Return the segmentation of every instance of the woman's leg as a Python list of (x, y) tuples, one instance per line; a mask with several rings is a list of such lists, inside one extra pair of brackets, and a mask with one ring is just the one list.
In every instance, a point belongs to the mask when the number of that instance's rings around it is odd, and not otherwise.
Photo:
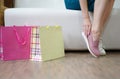
[(105, 22), (106, 24), (107, 18), (108, 18), (113, 6), (114, 0), (95, 0), (94, 14), (94, 17), (92, 26), (92, 30), (91, 31), (93, 36), (93, 40), (99, 40), (100, 38), (100, 36), (103, 30), (104, 26)]
[(108, 5), (105, 11), (103, 17), (104, 15), (103, 20), (103, 26), (104, 26), (109, 17), (112, 10), (113, 6), (115, 0), (110, 0), (109, 7)]

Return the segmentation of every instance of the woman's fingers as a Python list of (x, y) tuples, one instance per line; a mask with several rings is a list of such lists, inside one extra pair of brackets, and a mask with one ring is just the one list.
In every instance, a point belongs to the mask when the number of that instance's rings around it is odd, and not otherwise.
[(90, 19), (88, 18), (89, 19), (84, 19), (84, 22), (83, 23), (85, 35), (88, 36), (90, 34), (92, 26)]
[(87, 35), (89, 35), (90, 34), (92, 25), (90, 25), (88, 26)]
[(86, 25), (84, 26), (85, 30), (84, 31), (86, 36), (87, 36), (88, 28), (88, 26)]
[(84, 25), (84, 31), (86, 36), (88, 36), (90, 34), (91, 30), (91, 25)]

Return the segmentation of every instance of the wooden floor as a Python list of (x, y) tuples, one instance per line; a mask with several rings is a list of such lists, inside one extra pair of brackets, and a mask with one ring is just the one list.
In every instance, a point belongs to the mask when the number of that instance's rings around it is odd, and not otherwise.
[(95, 58), (90, 54), (87, 52), (82, 53), (80, 52), (70, 52), (66, 53), (66, 56), (62, 58), (46, 62), (41, 62), (23, 61), (8, 61), (6, 62), (0, 61), (0, 79), (120, 79), (120, 52), (111, 52), (109, 51), (107, 55), (99, 58)]

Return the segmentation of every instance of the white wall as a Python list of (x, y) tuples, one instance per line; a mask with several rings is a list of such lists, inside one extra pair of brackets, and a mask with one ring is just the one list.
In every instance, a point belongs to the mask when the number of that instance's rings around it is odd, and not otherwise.
[[(15, 0), (15, 7), (19, 8), (17, 7), (22, 8), (47, 8), (60, 9), (65, 9), (65, 7), (64, 0)], [(120, 8), (120, 0), (115, 0), (114, 8)]]
[(115, 0), (114, 8), (120, 8), (120, 0)]
[(25, 8), (29, 8), (27, 7), (32, 8), (47, 8), (60, 9), (65, 9), (65, 7), (64, 0), (15, 0), (15, 7), (19, 8), (17, 7), (21, 8), (24, 7)]

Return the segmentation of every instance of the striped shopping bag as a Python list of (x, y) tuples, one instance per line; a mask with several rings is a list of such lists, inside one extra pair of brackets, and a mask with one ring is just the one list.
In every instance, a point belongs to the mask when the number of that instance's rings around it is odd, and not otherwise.
[(36, 61), (41, 61), (41, 54), (40, 41), (39, 31), (39, 27), (32, 27), (31, 36), (31, 60)]

